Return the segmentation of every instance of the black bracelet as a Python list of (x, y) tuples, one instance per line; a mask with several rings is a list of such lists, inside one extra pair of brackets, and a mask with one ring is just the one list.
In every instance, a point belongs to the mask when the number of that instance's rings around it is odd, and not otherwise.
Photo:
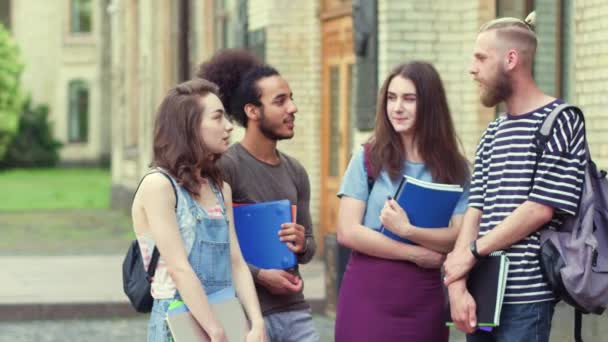
[(477, 249), (477, 245), (476, 244), (477, 240), (473, 240), (470, 244), (470, 250), (473, 255), (477, 261), (478, 260), (485, 258), (479, 254)]

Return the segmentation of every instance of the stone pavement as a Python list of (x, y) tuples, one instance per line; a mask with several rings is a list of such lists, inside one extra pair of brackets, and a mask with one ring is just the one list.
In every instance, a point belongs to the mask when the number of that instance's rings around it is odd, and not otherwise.
[[(20, 257), (0, 256), (0, 305), (0, 341), (80, 341), (79, 336), (98, 336), (90, 341), (131, 341), (144, 339), (147, 316), (134, 312), (122, 290), (122, 255), (99, 255), (95, 256), (24, 256)], [(316, 324), (325, 342), (333, 340), (333, 319), (324, 316), (325, 283), (324, 266), (320, 259), (300, 268), (305, 282), (304, 293), (312, 306)], [(556, 309), (551, 337), (552, 342), (572, 341), (573, 316), (571, 308), (560, 303)], [(585, 316), (583, 324), (585, 342), (605, 341), (608, 334), (608, 316)], [(450, 342), (464, 342), (464, 336), (457, 331), (451, 331)]]
[[(116, 342), (123, 342), (146, 341), (147, 323), (147, 315), (141, 315), (141, 317), (75, 320), (0, 322), (0, 341), (21, 342), (105, 342), (109, 341)], [(329, 342), (334, 340), (334, 322), (324, 316), (314, 315), (313, 320), (322, 342)]]
[[(0, 321), (15, 320), (97, 318), (136, 315), (122, 289), (122, 255), (90, 255), (86, 256), (24, 256), (16, 257), (0, 256), (0, 283), (2, 287), (0, 294)], [(324, 306), (325, 290), (323, 265), (322, 261), (314, 261), (300, 268), (305, 282), (304, 293), (316, 312), (321, 312)]]

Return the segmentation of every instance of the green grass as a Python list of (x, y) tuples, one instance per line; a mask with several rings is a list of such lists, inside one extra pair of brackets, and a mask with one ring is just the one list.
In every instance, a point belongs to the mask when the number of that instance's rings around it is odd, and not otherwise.
[(110, 170), (100, 169), (76, 169), (59, 168), (55, 169), (27, 169), (0, 171), (0, 231), (3, 235), (0, 239), (0, 255), (42, 255), (123, 254), (130, 240), (134, 238), (129, 215), (125, 212), (113, 211), (109, 209), (111, 182)]
[(41, 209), (105, 209), (109, 207), (111, 180), (110, 171), (105, 169), (59, 168), (52, 169), (23, 169), (0, 171), (0, 187), (2, 196), (0, 196), (0, 211), (17, 211)]

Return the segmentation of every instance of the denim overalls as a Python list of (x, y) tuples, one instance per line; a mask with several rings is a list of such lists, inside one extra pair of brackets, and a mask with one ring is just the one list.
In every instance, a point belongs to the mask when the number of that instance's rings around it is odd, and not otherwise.
[[(194, 271), (202, 283), (206, 294), (208, 295), (226, 287), (232, 286), (229, 240), (229, 230), (224, 201), (218, 189), (211, 182), (211, 187), (222, 209), (223, 218), (210, 218), (206, 211), (197, 203), (185, 189), (178, 185), (172, 176), (171, 180), (177, 191), (177, 203), (176, 214), (180, 233), (189, 256), (188, 259)], [(174, 297), (165, 299), (155, 299), (148, 326), (148, 342), (164, 342), (169, 340), (170, 334), (165, 321), (168, 306), (175, 299), (180, 299), (177, 289)]]

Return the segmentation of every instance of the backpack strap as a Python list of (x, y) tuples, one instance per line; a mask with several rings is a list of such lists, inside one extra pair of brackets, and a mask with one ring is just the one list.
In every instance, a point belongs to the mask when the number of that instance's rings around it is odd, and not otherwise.
[(164, 170), (160, 169), (157, 169), (150, 172), (143, 176), (138, 185), (133, 195), (133, 199), (134, 199), (144, 179), (149, 175), (157, 173), (161, 173), (165, 178), (167, 178), (171, 185), (173, 189), (176, 200), (176, 202), (174, 208), (177, 209), (177, 200), (178, 196), (177, 195), (177, 190), (170, 176)]
[(149, 277), (150, 278), (154, 277), (155, 272), (158, 260), (160, 255), (158, 249), (155, 244), (150, 262), (148, 266), (147, 273)]
[(582, 313), (580, 310), (576, 309), (575, 310), (574, 330), (574, 334), (575, 342), (583, 342), (581, 331), (582, 329)]
[(367, 175), (368, 193), (370, 193), (372, 189), (375, 182), (376, 175), (373, 173), (373, 169), (371, 163), (371, 144), (369, 143), (364, 143), (363, 146), (364, 155), (363, 158), (364, 168), (365, 170)]
[[(534, 140), (534, 144), (532, 148), (536, 155), (532, 178), (534, 180), (542, 154), (549, 140), (558, 116), (560, 113), (566, 110), (575, 110), (584, 122), (584, 117), (580, 108), (567, 103), (563, 103), (554, 108), (544, 119), (535, 134)], [(587, 160), (590, 160), (590, 154), (588, 146), (586, 146), (586, 156)]]
[[(145, 178), (150, 174), (159, 173), (166, 177), (169, 181), (173, 189), (176, 201), (175, 205), (175, 209), (177, 209), (177, 190), (171, 178), (165, 171), (160, 169), (155, 170), (150, 172), (143, 176), (138, 185), (134, 193), (133, 198), (134, 198), (142, 183)], [(158, 260), (160, 256), (158, 249), (155, 244), (152, 254), (150, 262), (148, 266), (147, 273), (150, 278), (154, 276)]]
[(584, 118), (582, 112), (577, 106), (571, 105), (567, 103), (563, 103), (554, 108), (545, 118), (541, 124), (535, 135), (535, 144), (537, 153), (542, 153), (545, 146), (548, 142), (556, 120), (558, 115), (562, 112), (566, 110), (573, 110), (577, 112), (581, 117), (584, 121)]

